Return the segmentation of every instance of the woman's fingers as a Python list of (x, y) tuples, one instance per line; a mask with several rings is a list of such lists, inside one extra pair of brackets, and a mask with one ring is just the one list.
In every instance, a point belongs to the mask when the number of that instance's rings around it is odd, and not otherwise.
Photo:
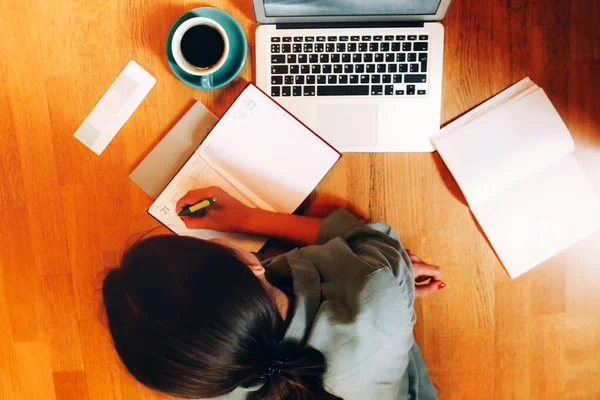
[(435, 280), (441, 281), (442, 277), (442, 272), (440, 267), (435, 265), (427, 264), (421, 261), (413, 261), (413, 270), (415, 278), (424, 276), (431, 277)]
[(430, 280), (432, 281), (428, 284), (424, 285), (416, 285), (415, 288), (415, 296), (419, 297), (420, 296), (424, 296), (435, 293), (436, 292), (442, 289), (446, 286), (444, 282), (437, 280)]
[(181, 198), (180, 198), (176, 204), (176, 209), (179, 213), (185, 206), (189, 205), (194, 204), (208, 197), (219, 197), (218, 194), (223, 190), (216, 186), (208, 187), (189, 191)]

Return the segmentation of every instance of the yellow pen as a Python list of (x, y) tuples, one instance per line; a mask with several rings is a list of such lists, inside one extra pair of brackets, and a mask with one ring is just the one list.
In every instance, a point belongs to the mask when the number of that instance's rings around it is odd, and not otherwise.
[(193, 214), (193, 213), (205, 208), (208, 207), (216, 202), (216, 198), (212, 197), (208, 197), (208, 198), (203, 199), (196, 203), (192, 205), (188, 205), (183, 208), (178, 214), (178, 216), (182, 217), (183, 216), (187, 216)]

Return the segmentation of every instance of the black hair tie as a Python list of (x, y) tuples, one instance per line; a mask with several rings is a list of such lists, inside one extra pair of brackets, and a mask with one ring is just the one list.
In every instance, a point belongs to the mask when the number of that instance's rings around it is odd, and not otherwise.
[(282, 358), (280, 354), (277, 359), (271, 364), (260, 372), (260, 376), (262, 379), (266, 379), (271, 377), (280, 375), (282, 371), (283, 366), (287, 360), (283, 358)]

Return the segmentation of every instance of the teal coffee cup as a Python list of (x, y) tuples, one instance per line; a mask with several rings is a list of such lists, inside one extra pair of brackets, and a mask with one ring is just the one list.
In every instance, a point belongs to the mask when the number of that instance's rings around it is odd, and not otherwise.
[(244, 64), (247, 56), (247, 43), (245, 35), (239, 23), (229, 14), (219, 9), (208, 7), (201, 7), (190, 11), (182, 15), (171, 27), (167, 40), (166, 46), (167, 60), (172, 71), (182, 81), (192, 87), (207, 90), (218, 88), (228, 84), (238, 75)]

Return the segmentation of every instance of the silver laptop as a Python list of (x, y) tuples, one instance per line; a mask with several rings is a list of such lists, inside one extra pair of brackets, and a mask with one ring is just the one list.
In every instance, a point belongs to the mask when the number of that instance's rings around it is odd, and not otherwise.
[(285, 108), (338, 149), (347, 152), (424, 152), (433, 151), (429, 136), (438, 130), (440, 125), (444, 30), (439, 21), (443, 18), (451, 0), (253, 0), (256, 19), (261, 24), (256, 32), (256, 72), (257, 86), (270, 95)]

